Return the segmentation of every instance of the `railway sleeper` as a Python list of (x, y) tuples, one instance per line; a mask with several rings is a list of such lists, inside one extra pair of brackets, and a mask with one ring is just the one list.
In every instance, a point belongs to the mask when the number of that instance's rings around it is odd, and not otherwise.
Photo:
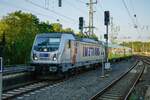
[(121, 97), (122, 95), (121, 94), (111, 93), (106, 93), (108, 94), (104, 94), (104, 96), (108, 96), (115, 97)]
[(107, 100), (111, 99), (112, 100), (120, 100), (121, 97), (116, 96), (118, 97), (114, 96), (110, 96), (104, 95), (100, 97), (100, 100), (105, 100), (103, 99)]
[[(112, 93), (119, 94), (120, 94), (120, 91), (113, 89), (109, 91)], [(108, 91), (108, 93), (109, 93), (109, 92)]]
[(106, 98), (99, 98), (96, 100), (114, 100), (116, 99)]

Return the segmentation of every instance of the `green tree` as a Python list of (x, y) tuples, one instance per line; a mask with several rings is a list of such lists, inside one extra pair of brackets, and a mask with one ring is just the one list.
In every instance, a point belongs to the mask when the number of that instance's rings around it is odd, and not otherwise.
[(51, 25), (51, 29), (48, 31), (53, 32), (62, 32), (63, 31), (62, 26), (60, 23), (52, 23)]
[(95, 34), (92, 34), (89, 36), (91, 39), (98, 40), (98, 38)]
[[(3, 17), (0, 21), (0, 49), (3, 48), (4, 54), (4, 63), (7, 64), (23, 64), (29, 61), (30, 57), (30, 54), (33, 42), (34, 39), (36, 34), (40, 33), (57, 32), (64, 32), (71, 33), (75, 32), (70, 28), (67, 28), (63, 29), (62, 25), (59, 23), (49, 23), (49, 21), (45, 22), (40, 22), (38, 18), (34, 15), (30, 13), (26, 13), (21, 11), (17, 11), (10, 13), (6, 16)], [(98, 40), (97, 39), (96, 35), (92, 34), (94, 35), (88, 36), (80, 33), (79, 32), (78, 37), (83, 38), (92, 38), (96, 40)], [(5, 46), (3, 46), (3, 40), (5, 36)], [(0, 53), (2, 53), (1, 50)]]
[(52, 26), (48, 23), (50, 22), (40, 22), (38, 26), (39, 32), (39, 33), (43, 33), (52, 32), (53, 31)]
[(64, 31), (62, 32), (73, 33), (75, 32), (70, 28), (67, 28), (62, 30)]
[(5, 50), (5, 55), (6, 57), (5, 62), (8, 64), (24, 63), (28, 61), (29, 59), (30, 52), (33, 41), (33, 40), (35, 36), (38, 31), (38, 27), (39, 19), (35, 16), (29, 13), (24, 13), (20, 11), (16, 11), (16, 12), (11, 13), (1, 19), (0, 24), (0, 35), (5, 32), (6, 36), (6, 40), (7, 42)]

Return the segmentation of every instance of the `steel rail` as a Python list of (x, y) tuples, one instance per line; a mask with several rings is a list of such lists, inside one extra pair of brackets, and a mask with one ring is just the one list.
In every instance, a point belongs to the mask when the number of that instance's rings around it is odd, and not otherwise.
[(123, 73), (121, 74), (123, 75), (118, 76), (120, 77), (114, 80), (108, 85), (103, 89), (100, 91), (95, 95), (90, 98), (90, 100), (96, 100), (105, 92), (112, 86), (118, 82), (120, 80), (126, 75), (136, 66), (137, 66), (137, 65), (139, 61), (136, 61), (131, 67), (129, 70)]
[(134, 88), (138, 82), (142, 75), (145, 69), (145, 64), (144, 67), (138, 76), (134, 83), (125, 97), (124, 100), (128, 100), (129, 97)]
[[(15, 93), (14, 91), (8, 91), (8, 96), (3, 96), (5, 94), (2, 94), (2, 99), (3, 100), (10, 100), (19, 96), (33, 91), (38, 90), (45, 87), (49, 86), (51, 84), (44, 82), (46, 83), (42, 82), (38, 82), (40, 83), (36, 83), (32, 84), (32, 86), (36, 86), (32, 88), (31, 89), (31, 84), (27, 86), (23, 87), (25, 88), (14, 89), (14, 90), (18, 90), (18, 94), (17, 92)], [(14, 92), (14, 94), (12, 93)], [(10, 96), (9, 94), (10, 92)], [(19, 92), (19, 90), (20, 90), (20, 91)], [(6, 95), (7, 95), (7, 94), (6, 93)]]

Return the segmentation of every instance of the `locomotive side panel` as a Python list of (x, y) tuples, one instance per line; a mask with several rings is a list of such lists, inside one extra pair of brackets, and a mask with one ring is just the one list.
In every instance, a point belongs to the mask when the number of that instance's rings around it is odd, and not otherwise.
[(78, 51), (77, 58), (77, 62), (81, 62), (85, 65), (90, 64), (99, 63), (101, 61), (102, 57), (101, 55), (102, 47), (98, 44), (92, 43), (80, 42), (79, 41), (78, 46), (77, 53)]

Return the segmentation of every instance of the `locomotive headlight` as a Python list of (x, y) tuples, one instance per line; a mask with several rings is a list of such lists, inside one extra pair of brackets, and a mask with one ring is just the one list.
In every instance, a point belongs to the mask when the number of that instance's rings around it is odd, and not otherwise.
[(36, 57), (34, 57), (34, 60), (38, 60), (38, 58)]
[(56, 61), (57, 60), (56, 55), (57, 54), (54, 54), (53, 59), (53, 61)]
[(33, 60), (38, 60), (38, 58), (36, 54), (34, 52), (33, 54)]
[(47, 48), (43, 48), (45, 49), (42, 51), (47, 52), (48, 51)]
[(56, 61), (57, 60), (54, 56), (53, 60)]

